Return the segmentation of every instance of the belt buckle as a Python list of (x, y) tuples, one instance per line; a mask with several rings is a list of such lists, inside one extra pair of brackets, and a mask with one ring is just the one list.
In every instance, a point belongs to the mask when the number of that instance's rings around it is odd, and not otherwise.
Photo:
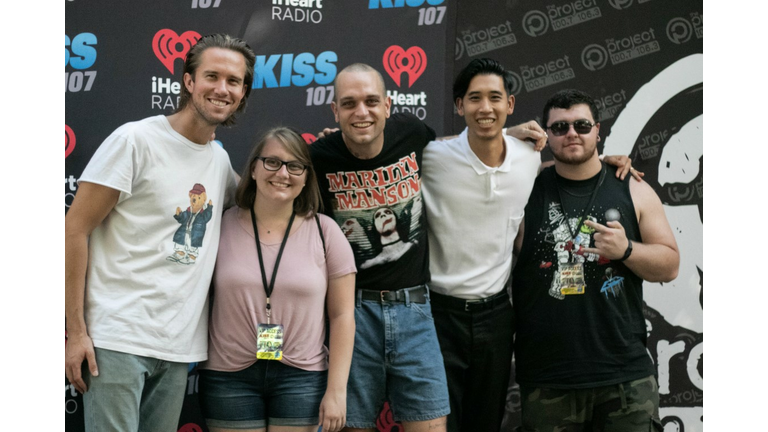
[(391, 291), (385, 290), (384, 291), (380, 291), (380, 299), (381, 303), (384, 303), (386, 300), (384, 298), (385, 293), (389, 293)]
[(477, 300), (465, 300), (465, 306), (464, 308), (465, 312), (469, 312), (469, 309), (470, 305), (474, 305), (483, 304), (485, 303), (485, 299), (481, 299)]

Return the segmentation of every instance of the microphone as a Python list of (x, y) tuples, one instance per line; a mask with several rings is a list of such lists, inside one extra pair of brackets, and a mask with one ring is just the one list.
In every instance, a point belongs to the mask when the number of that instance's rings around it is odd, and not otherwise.
[(612, 208), (610, 209), (609, 209), (605, 212), (605, 216), (606, 222), (614, 221), (618, 221), (621, 219), (621, 215), (618, 209)]

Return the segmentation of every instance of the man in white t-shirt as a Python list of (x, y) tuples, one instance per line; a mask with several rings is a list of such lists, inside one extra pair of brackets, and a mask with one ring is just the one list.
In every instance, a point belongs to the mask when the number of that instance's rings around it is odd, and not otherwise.
[[(235, 113), (244, 110), (253, 79), (255, 55), (244, 41), (221, 34), (204, 36), (189, 51), (184, 66), (182, 93), (178, 110), (170, 116), (155, 116), (122, 125), (102, 143), (79, 179), (80, 187), (66, 217), (66, 377), (84, 396), (86, 430), (131, 430), (176, 431), (186, 389), (188, 363), (207, 360), (208, 290), (217, 253), (222, 210), (233, 202), (236, 178), (226, 152), (210, 138), (218, 125), (234, 125)], [(196, 214), (195, 221), (182, 221), (184, 214)]]

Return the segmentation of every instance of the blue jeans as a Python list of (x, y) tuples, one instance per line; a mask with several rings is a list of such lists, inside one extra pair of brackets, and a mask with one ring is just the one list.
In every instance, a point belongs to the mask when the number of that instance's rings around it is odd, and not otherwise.
[(176, 432), (187, 386), (188, 364), (166, 361), (98, 348), (94, 348), (100, 376), (91, 376), (84, 362), (83, 374), (88, 390), (83, 396), (85, 431), (90, 432), (102, 431), (151, 432)]
[(260, 429), (270, 426), (303, 426), (318, 425), (319, 407), (327, 387), (327, 371), (308, 371), (285, 365), (279, 361), (259, 360), (249, 367), (240, 371), (230, 372), (211, 370), (200, 370), (199, 391), (200, 406), (208, 427), (235, 429)]
[(450, 411), (446, 379), (442, 357), (437, 339), (429, 301), (421, 304), (412, 302), (385, 302), (362, 300), (358, 289), (355, 314), (356, 328), (354, 349), (348, 385), (347, 416), (347, 426), (355, 428), (376, 428), (376, 419), (385, 401), (389, 400), (395, 422), (424, 421), (446, 416)]

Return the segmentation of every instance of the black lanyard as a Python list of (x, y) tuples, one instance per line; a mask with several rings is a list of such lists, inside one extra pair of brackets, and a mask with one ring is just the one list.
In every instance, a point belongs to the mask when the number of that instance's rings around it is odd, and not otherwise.
[(273, 270), (271, 281), (268, 285), (267, 282), (263, 260), (255, 214), (253, 207), (251, 207), (250, 210), (254, 232), (260, 267), (262, 280), (266, 295), (267, 324), (270, 323), (271, 312), (270, 297), (274, 287), (277, 272), (283, 251), (288, 239), (295, 216), (295, 212), (292, 212), (286, 231), (279, 250)]
[(586, 215), (592, 207), (598, 191), (604, 180), (606, 173), (605, 165), (601, 161), (601, 169), (599, 177), (588, 203), (583, 210), (575, 234), (571, 230), (570, 224), (567, 216), (561, 193), (561, 187), (558, 181), (556, 172), (553, 170), (554, 179), (557, 187), (558, 197), (560, 201), (562, 211), (565, 218), (565, 224), (571, 236), (571, 241), (575, 240), (575, 237), (579, 234), (585, 220)]

